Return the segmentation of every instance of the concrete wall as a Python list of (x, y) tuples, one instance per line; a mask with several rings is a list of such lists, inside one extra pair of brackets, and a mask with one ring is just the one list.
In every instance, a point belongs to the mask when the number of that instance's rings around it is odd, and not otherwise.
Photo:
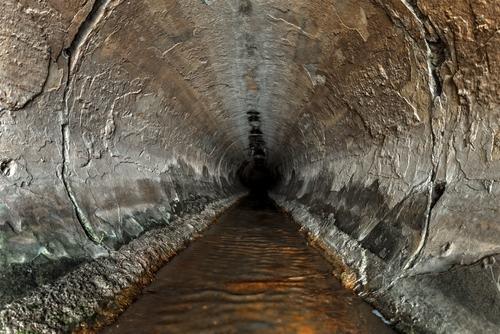
[(332, 57), (317, 67), (326, 72), (326, 88), (316, 89), (309, 108), (301, 109), (294, 133), (300, 133), (299, 144), (293, 146), (290, 162), (284, 169), (286, 182), (280, 189), (280, 202), (294, 214), (325, 247), (356, 271), (356, 288), (381, 308), (403, 329), (415, 328), (427, 332), (497, 332), (500, 327), (500, 267), (498, 263), (500, 251), (500, 162), (498, 139), (500, 121), (499, 92), (498, 14), (499, 8), (491, 1), (461, 1), (437, 2), (423, 1), (337, 1), (338, 25), (343, 27), (329, 53)]
[[(77, 263), (105, 255), (152, 228), (165, 226), (177, 216), (201, 211), (208, 203), (226, 198), (241, 190), (236, 181), (233, 165), (243, 160), (245, 152), (227, 115), (221, 112), (220, 102), (208, 87), (213, 81), (214, 69), (206, 64), (211, 60), (194, 33), (195, 24), (175, 12), (182, 10), (174, 3), (128, 3), (121, 1), (64, 1), (3, 1), (0, 5), (0, 128), (0, 262), (3, 277), (0, 290), (5, 300), (45, 281), (67, 271)], [(188, 50), (197, 46), (198, 56)]]

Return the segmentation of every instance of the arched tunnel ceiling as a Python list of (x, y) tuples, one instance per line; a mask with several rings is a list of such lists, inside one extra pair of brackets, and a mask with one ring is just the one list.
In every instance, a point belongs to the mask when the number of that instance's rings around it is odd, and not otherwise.
[[(354, 134), (379, 136), (386, 131), (402, 131), (426, 121), (429, 99), (425, 52), (410, 40), (406, 31), (395, 26), (382, 7), (368, 1), (323, 1), (311, 2), (251, 1), (216, 2), (190, 1), (134, 2), (100, 1), (91, 6), (87, 1), (85, 6), (77, 2), (61, 5), (57, 2), (38, 5), (40, 11), (45, 10), (43, 19), (52, 19), (52, 30), (68, 29), (65, 45), (61, 45), (61, 37), (55, 34), (39, 43), (44, 52), (31, 54), (38, 70), (32, 74), (26, 88), (5, 99), (4, 106), (18, 106), (40, 91), (48, 74), (49, 58), (56, 59), (64, 47), (71, 51), (71, 76), (76, 75), (70, 95), (80, 88), (82, 96), (96, 98), (88, 105), (110, 105), (110, 100), (121, 96), (120, 101), (139, 93), (159, 103), (163, 111), (158, 122), (176, 122), (175, 115), (181, 115), (187, 125), (176, 129), (191, 137), (190, 129), (204, 131), (198, 124), (218, 129), (205, 138), (213, 143), (226, 142), (232, 146), (230, 156), (242, 160), (241, 154), (247, 149), (249, 127), (246, 113), (252, 109), (261, 113), (264, 137), (271, 154), (277, 160), (288, 160), (304, 151), (317, 151), (317, 139), (323, 146), (327, 145), (325, 130), (337, 135), (336, 125), (345, 122)], [(74, 28), (89, 10), (90, 14), (77, 33)], [(109, 87), (105, 95), (91, 90)], [(93, 121), (104, 122), (109, 120), (96, 117)], [(127, 83), (127, 87), (120, 87), (119, 83)], [(183, 135), (170, 133), (177, 138)]]
[[(317, 236), (358, 269), (365, 288), (371, 291), (389, 289), (394, 286), (417, 292), (410, 280), (436, 275), (440, 278), (427, 283), (456, 304), (480, 314), (493, 324), (499, 303), (492, 302), (477, 309), (478, 301), (498, 293), (500, 234), (498, 199), (500, 195), (499, 7), (495, 0), (317, 0), (313, 1), (209, 0), (71, 0), (7, 0), (0, 3), (0, 262), (7, 267), (14, 265), (30, 266), (41, 258), (55, 263), (67, 258), (83, 260), (108, 254), (169, 217), (198, 212), (206, 205), (241, 192), (235, 173), (239, 165), (250, 156), (252, 121), (248, 117), (256, 113), (270, 164), (279, 167), (284, 180), (274, 192), (279, 203), (294, 213), (298, 222), (317, 230)], [(359, 246), (335, 249), (333, 235), (344, 235)]]

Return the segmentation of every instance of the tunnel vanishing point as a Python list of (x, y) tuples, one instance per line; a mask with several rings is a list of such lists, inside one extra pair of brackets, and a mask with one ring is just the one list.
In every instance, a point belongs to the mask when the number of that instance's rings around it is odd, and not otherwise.
[(0, 7), (0, 333), (54, 333), (78, 331), (105, 313), (120, 313), (151, 280), (158, 269), (247, 191), (245, 185), (265, 192), (299, 224), (316, 246), (336, 264), (336, 276), (347, 286), (372, 305), (401, 333), (500, 333), (500, 21), (500, 6), (497, 0), (161, 0), (1, 0)]

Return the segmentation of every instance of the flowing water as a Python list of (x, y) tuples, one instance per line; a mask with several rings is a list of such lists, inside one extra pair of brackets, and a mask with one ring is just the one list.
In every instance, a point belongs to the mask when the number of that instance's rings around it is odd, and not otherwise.
[(332, 276), (333, 268), (317, 250), (308, 246), (305, 238), (299, 231), (299, 226), (286, 215), (278, 210), (270, 200), (257, 200), (247, 197), (224, 213), (217, 222), (199, 239), (195, 241), (158, 272), (156, 279), (130, 307), (120, 316), (115, 324), (104, 329), (103, 333), (258, 333), (310, 334), (315, 333), (392, 333), (391, 329), (372, 313), (372, 308), (351, 292), (342, 287), (339, 281)]

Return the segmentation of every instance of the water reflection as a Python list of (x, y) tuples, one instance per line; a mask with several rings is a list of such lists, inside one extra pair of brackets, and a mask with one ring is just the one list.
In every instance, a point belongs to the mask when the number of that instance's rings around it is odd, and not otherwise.
[(298, 226), (276, 208), (270, 200), (254, 199), (248, 197), (229, 210), (204, 235), (176, 257), (158, 273), (157, 278), (125, 313), (121, 315), (115, 324), (105, 329), (103, 333), (282, 333), (290, 334), (335, 333), (393, 333), (390, 329), (372, 313), (372, 309), (359, 298), (344, 288), (332, 275), (332, 267), (316, 250), (308, 246), (305, 239), (298, 231)]

